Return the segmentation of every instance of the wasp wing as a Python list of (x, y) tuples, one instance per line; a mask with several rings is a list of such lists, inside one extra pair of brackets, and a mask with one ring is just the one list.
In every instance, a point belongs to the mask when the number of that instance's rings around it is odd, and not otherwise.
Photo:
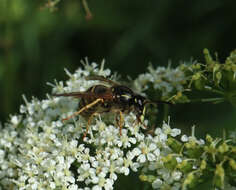
[(96, 75), (92, 76), (88, 76), (87, 75), (86, 80), (96, 80), (100, 81), (105, 82), (111, 85), (120, 85), (120, 84), (111, 80), (99, 75)]
[(68, 93), (54, 94), (51, 95), (54, 96), (62, 96), (67, 97), (82, 98), (92, 98), (96, 99), (100, 98), (105, 99), (112, 99), (112, 97), (113, 97), (111, 92), (102, 94), (96, 94), (92, 92), (72, 92)]
[(71, 93), (67, 93), (55, 94), (51, 94), (54, 96), (66, 96), (78, 98), (83, 98), (92, 97), (96, 97), (96, 95), (94, 93), (90, 92), (69, 92)]

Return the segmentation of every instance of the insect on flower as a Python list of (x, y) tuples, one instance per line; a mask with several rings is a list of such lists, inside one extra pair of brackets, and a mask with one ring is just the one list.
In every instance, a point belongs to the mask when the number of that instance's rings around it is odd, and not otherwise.
[(87, 91), (83, 92), (76, 92), (57, 94), (53, 94), (53, 96), (68, 96), (81, 99), (79, 103), (79, 110), (68, 117), (63, 119), (63, 121), (71, 119), (77, 115), (81, 115), (88, 119), (86, 130), (84, 137), (86, 136), (92, 119), (95, 115), (107, 112), (113, 112), (117, 114), (116, 120), (119, 126), (120, 136), (123, 127), (124, 119), (123, 113), (128, 113), (132, 111), (136, 114), (137, 122), (139, 123), (143, 123), (146, 109), (145, 106), (148, 104), (152, 104), (165, 103), (170, 104), (169, 102), (159, 101), (151, 101), (144, 97), (134, 92), (128, 87), (108, 79), (102, 76), (90, 76), (85, 79), (88, 80), (98, 80), (109, 85), (110, 86), (101, 85), (101, 84), (90, 87)]

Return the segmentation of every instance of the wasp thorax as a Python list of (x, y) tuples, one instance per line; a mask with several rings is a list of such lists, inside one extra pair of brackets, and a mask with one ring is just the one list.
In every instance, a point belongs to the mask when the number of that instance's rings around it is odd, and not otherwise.
[(125, 105), (129, 105), (132, 104), (133, 95), (134, 95), (133, 91), (127, 87), (125, 86), (114, 86), (112, 89), (112, 91), (115, 97), (116, 101), (120, 103)]

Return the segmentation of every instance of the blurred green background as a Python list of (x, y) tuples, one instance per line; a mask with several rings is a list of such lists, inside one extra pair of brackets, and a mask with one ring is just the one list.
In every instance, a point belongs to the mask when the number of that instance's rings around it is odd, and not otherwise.
[[(156, 0), (143, 1), (139, 0), (133, 1), (122, 0), (116, 1), (101, 0), (97, 1), (87, 0), (93, 15), (93, 19), (85, 20), (85, 12), (80, 0), (63, 0), (57, 5), (58, 11), (51, 12), (47, 9), (42, 9), (47, 1), (11, 0), (0, 0), (0, 106), (0, 121), (5, 122), (8, 118), (8, 114), (18, 113), (19, 105), (23, 103), (22, 94), (29, 98), (35, 96), (41, 99), (45, 98), (45, 93), (50, 93), (50, 88), (46, 83), (56, 80), (66, 80), (67, 78), (63, 70), (65, 68), (72, 72), (81, 65), (80, 60), (87, 56), (91, 60), (100, 63), (102, 59), (106, 59), (106, 67), (118, 72), (124, 76), (129, 75), (133, 78), (145, 71), (150, 61), (155, 66), (166, 66), (171, 59), (173, 66), (177, 66), (180, 60), (188, 60), (192, 57), (200, 61), (204, 61), (202, 52), (203, 48), (207, 48), (212, 52), (218, 52), (219, 59), (223, 61), (236, 46), (236, 17), (235, 10), (236, 0), (214, 0), (209, 1), (201, 0), (190, 1)], [(228, 103), (215, 105), (207, 104), (178, 105), (171, 108), (171, 120), (174, 124), (173, 127), (182, 126), (188, 126), (182, 130), (190, 134), (190, 126), (197, 124), (196, 135), (203, 135), (207, 133), (222, 136), (222, 127), (234, 130), (236, 117), (234, 108)]]

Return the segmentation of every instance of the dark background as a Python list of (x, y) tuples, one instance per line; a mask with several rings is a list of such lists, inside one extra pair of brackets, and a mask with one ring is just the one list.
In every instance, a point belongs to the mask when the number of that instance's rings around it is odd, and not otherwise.
[[(125, 0), (113, 1), (105, 0), (93, 1), (87, 0), (93, 15), (91, 20), (85, 20), (85, 13), (80, 0), (63, 0), (57, 5), (58, 11), (51, 12), (47, 9), (42, 9), (46, 1), (29, 1), (25, 0), (17, 1), (1, 0), (0, 7), (0, 114), (0, 119), (3, 123), (8, 120), (8, 115), (18, 113), (19, 107), (23, 102), (22, 97), (24, 93), (29, 100), (33, 96), (43, 99), (46, 93), (50, 93), (50, 87), (45, 82), (52, 82), (56, 79), (61, 80), (67, 79), (63, 69), (66, 68), (73, 73), (80, 65), (80, 60), (86, 57), (91, 61), (100, 63), (104, 57), (106, 61), (105, 66), (113, 71), (117, 71), (124, 76), (129, 75), (134, 78), (139, 74), (145, 72), (150, 61), (155, 66), (166, 66), (171, 59), (173, 68), (182, 60), (188, 61), (191, 57), (200, 61), (204, 61), (202, 50), (207, 47), (212, 53), (218, 52), (219, 59), (223, 62), (230, 52), (235, 48), (236, 36), (236, 17), (235, 10), (236, 0), (208, 0), (179, 1), (167, 0), (129, 1)], [(215, 135), (222, 136), (222, 129), (235, 129), (235, 109), (229, 103), (217, 104), (219, 105), (204, 104), (178, 105), (171, 109), (171, 118), (172, 126), (181, 128), (189, 135), (192, 124), (196, 125), (196, 134), (200, 136), (209, 133)]]

